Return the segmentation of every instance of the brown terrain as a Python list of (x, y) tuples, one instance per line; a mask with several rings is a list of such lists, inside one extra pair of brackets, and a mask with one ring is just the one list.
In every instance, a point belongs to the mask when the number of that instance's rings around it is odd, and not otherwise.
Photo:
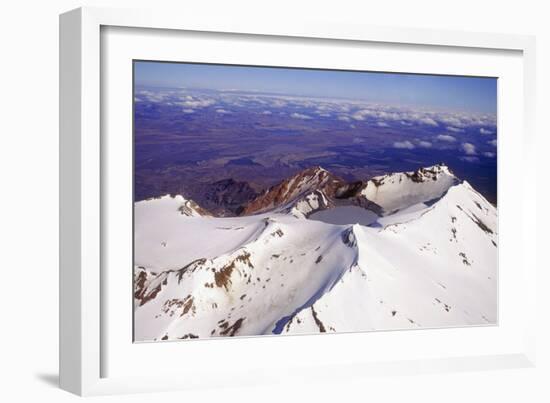
[(339, 189), (346, 185), (346, 182), (320, 167), (316, 166), (305, 170), (283, 181), (269, 189), (252, 201), (243, 209), (243, 215), (247, 215), (254, 214), (268, 210), (278, 206), (282, 206), (292, 201), (301, 195), (311, 192), (320, 191), (329, 198), (335, 197)]

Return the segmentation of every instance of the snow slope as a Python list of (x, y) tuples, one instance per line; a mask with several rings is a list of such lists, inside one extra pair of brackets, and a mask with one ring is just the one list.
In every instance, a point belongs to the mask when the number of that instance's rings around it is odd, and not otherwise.
[[(314, 221), (300, 220), (288, 215), (273, 215), (273, 217), (217, 219), (224, 226), (213, 230), (203, 226), (200, 219), (186, 218), (187, 230), (201, 236), (191, 239), (187, 245), (189, 250), (202, 251), (204, 256), (215, 256), (196, 259), (186, 258), (189, 264), (153, 275), (145, 290), (136, 301), (136, 340), (158, 339), (164, 337), (175, 338), (190, 334), (202, 337), (213, 335), (224, 335), (225, 326), (232, 325), (241, 320), (235, 334), (248, 335), (271, 333), (281, 318), (291, 315), (315, 296), (323, 294), (335, 284), (347, 268), (353, 265), (357, 257), (356, 248), (351, 248), (342, 240), (346, 229)], [(199, 240), (205, 232), (212, 238), (227, 239), (227, 231), (235, 231), (242, 227), (251, 236), (239, 246), (229, 250), (217, 240), (213, 243), (220, 249), (214, 254), (211, 246), (206, 250)], [(137, 273), (144, 272), (151, 278), (150, 271), (136, 260), (138, 267)], [(168, 257), (166, 263), (172, 262), (172, 257)]]
[[(418, 178), (411, 179), (411, 173), (386, 176), (374, 197), (387, 214), (382, 217), (372, 216), (372, 212), (356, 206), (342, 213), (341, 207), (329, 206), (311, 215), (307, 207), (317, 207), (318, 198), (307, 200), (307, 204), (291, 203), (260, 214), (229, 218), (219, 218), (200, 215), (198, 206), (182, 214), (181, 206), (195, 204), (180, 197), (170, 197), (135, 203), (135, 341), (164, 340), (246, 335), (358, 331), (409, 328), (495, 324), (497, 317), (497, 210), (465, 182), (461, 183), (444, 166), (439, 173), (431, 167)], [(364, 221), (364, 211), (371, 213), (369, 222)]]
[[(380, 228), (365, 227), (357, 225), (353, 226), (359, 248), (357, 266), (347, 272), (337, 285), (309, 308), (298, 313), (286, 330), (292, 333), (310, 333), (317, 323), (322, 323), (327, 331), (354, 331), (359, 327), (364, 330), (473, 325), (497, 323), (497, 211), (467, 184), (463, 183), (452, 187), (445, 196), (432, 206), (416, 212), (413, 216), (409, 213)], [(356, 314), (348, 314), (352, 309)]]

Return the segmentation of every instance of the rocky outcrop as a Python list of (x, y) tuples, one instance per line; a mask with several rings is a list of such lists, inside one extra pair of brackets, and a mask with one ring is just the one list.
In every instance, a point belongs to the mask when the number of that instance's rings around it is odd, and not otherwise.
[(305, 170), (291, 177), (272, 187), (256, 198), (243, 208), (242, 215), (248, 215), (255, 214), (271, 210), (285, 206), (293, 201), (316, 191), (322, 191), (324, 195), (330, 198), (334, 197), (338, 189), (343, 186), (345, 182), (324, 169), (317, 166)]

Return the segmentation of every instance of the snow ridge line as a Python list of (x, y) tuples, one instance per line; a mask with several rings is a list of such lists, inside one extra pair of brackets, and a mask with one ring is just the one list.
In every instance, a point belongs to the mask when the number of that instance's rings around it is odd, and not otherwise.
[(281, 334), (285, 327), (288, 327), (296, 315), (305, 310), (309, 309), (313, 309), (313, 305), (325, 295), (330, 292), (338, 282), (340, 282), (346, 273), (356, 267), (363, 271), (358, 263), (359, 259), (359, 249), (357, 241), (357, 236), (355, 232), (359, 229), (359, 225), (355, 224), (347, 228), (339, 234), (340, 240), (346, 245), (355, 250), (355, 255), (353, 260), (349, 267), (343, 267), (339, 268), (339, 272), (336, 277), (332, 276), (329, 276), (321, 287), (319, 287), (305, 303), (298, 307), (289, 315), (283, 317), (273, 325), (270, 325), (263, 333)]

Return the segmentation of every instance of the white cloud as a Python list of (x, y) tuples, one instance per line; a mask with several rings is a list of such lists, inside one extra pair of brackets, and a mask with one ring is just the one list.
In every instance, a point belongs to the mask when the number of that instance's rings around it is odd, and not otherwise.
[(275, 100), (274, 99), (271, 105), (278, 108), (284, 107), (288, 104), (285, 101), (278, 99)]
[(272, 112), (268, 110), (265, 110), (261, 113), (264, 115), (271, 115), (272, 113)]
[(432, 147), (432, 143), (427, 141), (420, 141), (419, 144), (420, 147), (425, 148), (430, 148)]
[(356, 112), (352, 115), (352, 118), (359, 121), (362, 121), (366, 119), (366, 117), (376, 117), (377, 114), (376, 111), (372, 111), (367, 109), (363, 110), (360, 110)]
[(377, 121), (377, 126), (382, 127), (389, 127), (389, 125), (385, 122), (379, 121), (378, 123)]
[(425, 117), (418, 120), (418, 121), (423, 124), (433, 126), (438, 126), (438, 123), (433, 119), (429, 117)]
[(213, 99), (211, 99), (207, 98), (203, 99), (194, 98), (190, 96), (186, 96), (184, 101), (182, 101), (178, 103), (177, 104), (184, 107), (185, 108), (202, 108), (210, 106), (216, 103)]
[(439, 125), (436, 120), (437, 118), (437, 114), (424, 111), (413, 111), (407, 108), (402, 108), (389, 105), (371, 104), (366, 107), (361, 108), (355, 111), (351, 116), (354, 120), (363, 121), (369, 118), (375, 119), (378, 121), (394, 121), (399, 122), (403, 125), (408, 126), (412, 125), (413, 123), (437, 127)]
[(487, 142), (487, 144), (492, 145), (492, 146), (497, 147), (497, 139), (493, 139), (493, 140)]
[(464, 129), (458, 128), (451, 126), (449, 126), (445, 129), (451, 132), (458, 133), (464, 132)]
[(436, 137), (437, 141), (438, 140), (449, 142), (455, 142), (456, 140), (456, 138), (450, 135), (442, 134), (441, 134)]
[(343, 115), (342, 115), (338, 117), (338, 120), (348, 122), (351, 120), (349, 116)]
[(155, 103), (159, 102), (163, 102), (168, 96), (169, 95), (165, 92), (155, 92), (146, 90), (142, 90), (137, 93), (138, 98), (139, 96), (140, 100), (143, 100)]
[(497, 155), (493, 152), (485, 152), (482, 154), (486, 157), (491, 158), (493, 158)]
[(395, 142), (394, 141), (393, 146), (394, 148), (403, 149), (414, 149), (415, 147), (410, 141), (406, 140), (407, 141)]
[(445, 116), (439, 119), (441, 120), (441, 121), (453, 127), (462, 127), (465, 125), (464, 124), (460, 118), (455, 116)]
[(476, 148), (473, 144), (469, 143), (463, 143), (461, 146), (464, 152), (468, 155), (476, 155)]
[(218, 109), (217, 108), (216, 113), (223, 114), (230, 114), (231, 112), (224, 109)]
[(304, 120), (313, 119), (309, 116), (304, 114), (296, 113), (292, 113), (290, 116), (293, 118), (298, 119), (302, 119)]
[(186, 114), (191, 114), (195, 112), (193, 109), (183, 109), (182, 112)]
[(466, 162), (474, 163), (479, 161), (479, 158), (474, 156), (463, 156), (465, 157), (461, 157), (460, 159)]
[(359, 121), (364, 121), (367, 117), (374, 118), (384, 120), (399, 120), (403, 117), (400, 113), (393, 111), (382, 110), (383, 108), (379, 107), (375, 109), (362, 109), (357, 111), (353, 113), (352, 118)]
[(487, 135), (493, 134), (494, 133), (490, 130), (488, 130), (484, 128), (480, 128), (479, 130), (480, 134)]

